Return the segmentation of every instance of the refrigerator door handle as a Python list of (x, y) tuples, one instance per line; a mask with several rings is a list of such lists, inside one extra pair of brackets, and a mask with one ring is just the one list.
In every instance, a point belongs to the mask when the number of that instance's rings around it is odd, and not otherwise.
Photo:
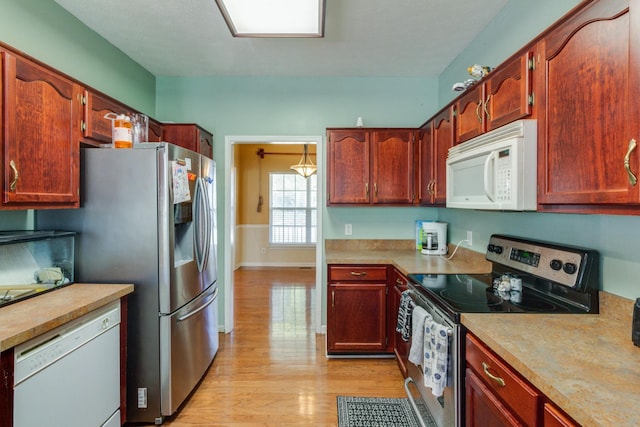
[(185, 320), (195, 315), (206, 308), (210, 305), (216, 300), (218, 292), (217, 286), (215, 290), (212, 294), (208, 294), (211, 296), (211, 299), (196, 309), (185, 314), (179, 317), (177, 317), (177, 321), (180, 322)]
[(194, 199), (194, 212), (196, 228), (195, 231), (195, 242), (196, 258), (199, 272), (202, 272), (207, 263), (208, 255), (208, 240), (210, 239), (210, 235), (208, 219), (208, 202), (206, 198), (206, 193), (203, 188), (202, 179), (200, 178), (196, 181), (196, 185)]

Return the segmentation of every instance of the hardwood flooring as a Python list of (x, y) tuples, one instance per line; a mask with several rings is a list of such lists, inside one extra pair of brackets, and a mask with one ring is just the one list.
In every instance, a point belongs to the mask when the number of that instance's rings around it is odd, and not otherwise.
[(172, 427), (214, 426), (337, 426), (336, 395), (382, 397), (404, 397), (403, 378), (394, 358), (328, 359), (325, 355), (325, 335), (315, 333), (314, 317), (315, 303), (315, 269), (267, 269), (240, 269), (235, 272), (235, 329), (231, 334), (220, 334), (220, 349), (209, 370), (197, 389), (175, 416), (166, 420), (164, 425)]

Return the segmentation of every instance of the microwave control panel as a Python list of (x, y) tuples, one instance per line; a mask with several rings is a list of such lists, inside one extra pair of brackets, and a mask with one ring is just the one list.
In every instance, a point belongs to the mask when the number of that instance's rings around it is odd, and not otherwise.
[(510, 154), (510, 149), (506, 148), (498, 152), (495, 166), (496, 170), (495, 177), (496, 177), (495, 190), (495, 197), (497, 202), (506, 202), (511, 201), (512, 197), (512, 157)]

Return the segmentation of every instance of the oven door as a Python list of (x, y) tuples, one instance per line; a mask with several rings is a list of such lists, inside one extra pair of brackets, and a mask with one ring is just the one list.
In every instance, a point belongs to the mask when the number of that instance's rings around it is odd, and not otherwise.
[[(421, 407), (426, 406), (436, 424), (440, 427), (461, 426), (461, 420), (462, 400), (460, 394), (460, 341), (460, 326), (447, 316), (409, 283), (410, 293), (414, 304), (426, 310), (433, 318), (435, 322), (446, 326), (451, 332), (449, 336), (449, 352), (447, 372), (447, 385), (444, 390), (442, 396), (437, 397), (433, 395), (432, 389), (424, 385), (424, 373), (422, 367), (407, 361), (407, 378), (405, 382), (405, 388), (410, 401), (416, 414), (420, 415), (422, 411)], [(413, 337), (409, 343), (413, 345)]]

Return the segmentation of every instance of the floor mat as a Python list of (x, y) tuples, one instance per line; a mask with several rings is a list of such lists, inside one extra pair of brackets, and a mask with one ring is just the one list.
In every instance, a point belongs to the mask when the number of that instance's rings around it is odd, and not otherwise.
[[(379, 398), (361, 397), (337, 396), (338, 424), (339, 427), (420, 427), (420, 423), (416, 417), (407, 398)], [(427, 426), (437, 427), (430, 415), (423, 412), (422, 416)]]

